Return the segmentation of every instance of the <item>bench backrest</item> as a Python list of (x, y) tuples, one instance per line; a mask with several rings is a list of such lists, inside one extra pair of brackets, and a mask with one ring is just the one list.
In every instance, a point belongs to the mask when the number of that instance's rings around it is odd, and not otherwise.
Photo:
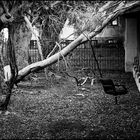
[(115, 86), (112, 80), (110, 79), (100, 79), (100, 83), (101, 82), (105, 92), (109, 94), (115, 94), (116, 90), (115, 91)]

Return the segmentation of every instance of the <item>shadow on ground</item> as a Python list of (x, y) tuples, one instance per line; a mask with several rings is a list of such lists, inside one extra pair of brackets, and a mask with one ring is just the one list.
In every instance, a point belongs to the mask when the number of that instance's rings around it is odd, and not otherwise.
[(119, 82), (125, 84), (129, 91), (129, 94), (122, 96), (118, 97), (119, 104), (115, 106), (114, 98), (113, 96), (105, 94), (99, 82), (92, 86), (88, 85), (77, 89), (74, 83), (69, 80), (61, 81), (56, 83), (51, 86), (47, 86), (46, 81), (41, 81), (40, 85), (21, 84), (18, 88), (14, 90), (8, 110), (10, 114), (0, 114), (0, 138), (3, 139), (138, 139), (140, 136), (140, 101), (140, 95), (131, 74), (130, 73), (120, 74), (113, 74), (105, 75), (110, 76), (116, 83)]

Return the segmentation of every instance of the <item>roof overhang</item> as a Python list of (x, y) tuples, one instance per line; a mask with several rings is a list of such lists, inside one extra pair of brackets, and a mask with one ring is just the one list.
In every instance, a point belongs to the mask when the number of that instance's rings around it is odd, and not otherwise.
[(140, 12), (140, 0), (135, 6), (128, 8), (129, 9), (120, 15), (131, 14), (138, 12)]

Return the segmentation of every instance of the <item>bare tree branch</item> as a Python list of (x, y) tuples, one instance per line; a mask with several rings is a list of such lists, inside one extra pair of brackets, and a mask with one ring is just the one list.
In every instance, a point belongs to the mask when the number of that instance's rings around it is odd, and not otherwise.
[(6, 7), (5, 1), (1, 1), (2, 6), (6, 14), (7, 15), (11, 16), (8, 10), (8, 7)]
[(52, 3), (50, 7), (53, 9), (55, 6), (62, 2), (63, 1), (54, 1), (56, 2)]

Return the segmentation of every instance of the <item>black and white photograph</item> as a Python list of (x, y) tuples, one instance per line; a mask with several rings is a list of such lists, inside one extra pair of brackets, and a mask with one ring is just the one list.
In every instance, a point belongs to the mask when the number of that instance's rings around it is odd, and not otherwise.
[(4, 140), (21, 139), (45, 139), (67, 139), (116, 140), (136, 140), (140, 139), (140, 49), (140, 1), (136, 0), (113, 1), (107, 0), (30, 0), (0, 0), (0, 139)]

